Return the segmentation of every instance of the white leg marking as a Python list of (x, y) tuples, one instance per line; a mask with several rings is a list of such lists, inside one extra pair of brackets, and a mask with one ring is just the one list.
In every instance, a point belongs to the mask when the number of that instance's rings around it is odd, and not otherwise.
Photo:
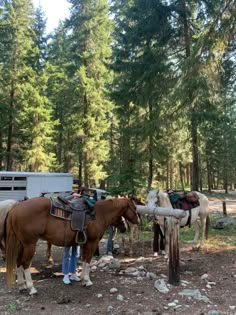
[(30, 271), (30, 268), (25, 269), (24, 271), (26, 282), (27, 287), (29, 291), (29, 294), (32, 295), (37, 293), (37, 291), (34, 286), (33, 283)]
[(17, 275), (17, 284), (19, 287), (19, 291), (23, 291), (23, 290), (27, 289), (27, 288), (24, 277), (24, 271), (22, 266), (18, 267), (16, 271)]
[(90, 265), (89, 263), (85, 263), (85, 269), (84, 276), (82, 282), (83, 286), (89, 287), (93, 285), (92, 281), (90, 279)]
[(84, 261), (82, 264), (82, 270), (80, 276), (81, 280), (85, 279), (84, 278), (86, 264)]

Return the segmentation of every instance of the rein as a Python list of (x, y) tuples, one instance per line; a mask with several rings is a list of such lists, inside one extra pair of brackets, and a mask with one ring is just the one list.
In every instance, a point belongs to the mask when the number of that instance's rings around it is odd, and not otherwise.
[(129, 206), (130, 210), (133, 212), (134, 212), (135, 215), (138, 216), (137, 207), (135, 203), (132, 199), (129, 199), (130, 203), (131, 201), (133, 206), (134, 206), (134, 210), (130, 205), (129, 203)]

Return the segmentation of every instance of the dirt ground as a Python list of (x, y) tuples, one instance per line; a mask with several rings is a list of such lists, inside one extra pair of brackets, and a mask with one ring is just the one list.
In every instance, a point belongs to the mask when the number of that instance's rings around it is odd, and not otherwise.
[[(89, 289), (83, 288), (80, 282), (75, 282), (71, 285), (66, 285), (62, 283), (61, 264), (63, 253), (63, 248), (53, 246), (54, 266), (46, 265), (46, 242), (39, 241), (32, 265), (32, 277), (39, 294), (31, 297), (26, 293), (19, 293), (17, 289), (7, 289), (5, 282), (5, 275), (4, 262), (0, 259), (0, 314), (5, 315), (13, 314), (26, 315), (51, 315), (78, 314), (85, 315), (100, 314), (139, 315), (189, 314), (210, 315), (225, 314), (230, 315), (236, 314), (236, 247), (221, 248), (208, 244), (199, 251), (191, 251), (191, 244), (180, 244), (181, 248), (180, 252), (181, 264), (180, 273), (181, 283), (177, 286), (168, 285), (168, 267), (164, 257), (152, 257), (152, 240), (146, 241), (135, 241), (135, 252), (133, 258), (119, 254), (113, 257), (119, 259), (121, 265), (119, 269), (114, 269), (97, 267), (96, 271), (91, 273), (91, 279), (94, 285)], [(161, 279), (165, 281), (166, 287), (170, 290), (166, 294), (159, 292), (154, 286), (156, 279)], [(201, 298), (179, 295), (185, 289), (194, 290), (199, 290)], [(135, 267), (139, 272), (131, 274), (124, 272), (129, 267)], [(104, 252), (106, 240), (102, 240), (100, 253)], [(156, 278), (151, 277), (149, 273), (154, 273)], [(213, 205), (219, 210), (219, 205)], [(92, 263), (96, 265), (97, 258)], [(80, 264), (78, 264), (78, 273), (80, 270)], [(113, 288), (114, 292), (109, 292)]]

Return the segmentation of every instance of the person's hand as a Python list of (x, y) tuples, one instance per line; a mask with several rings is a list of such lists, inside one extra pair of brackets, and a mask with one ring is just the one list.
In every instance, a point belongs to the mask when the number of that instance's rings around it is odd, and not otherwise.
[(76, 199), (81, 197), (81, 194), (75, 193), (73, 193), (73, 198)]

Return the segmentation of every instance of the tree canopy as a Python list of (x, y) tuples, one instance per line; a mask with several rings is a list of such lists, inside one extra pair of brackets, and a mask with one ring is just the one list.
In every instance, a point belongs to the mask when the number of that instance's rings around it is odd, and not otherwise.
[(175, 1), (153, 0), (68, 0), (71, 6), (69, 17), (60, 23), (52, 33), (46, 35), (46, 17), (41, 7), (34, 8), (31, 0), (6, 0), (0, 4), (0, 114), (1, 118), (0, 133), (0, 166), (2, 170), (71, 172), (84, 185), (105, 188), (117, 194), (130, 192), (139, 193), (151, 187), (200, 190), (218, 188), (234, 188), (236, 177), (236, 169), (235, 63), (236, 5), (234, 0), (197, 1), (183, 0)]

